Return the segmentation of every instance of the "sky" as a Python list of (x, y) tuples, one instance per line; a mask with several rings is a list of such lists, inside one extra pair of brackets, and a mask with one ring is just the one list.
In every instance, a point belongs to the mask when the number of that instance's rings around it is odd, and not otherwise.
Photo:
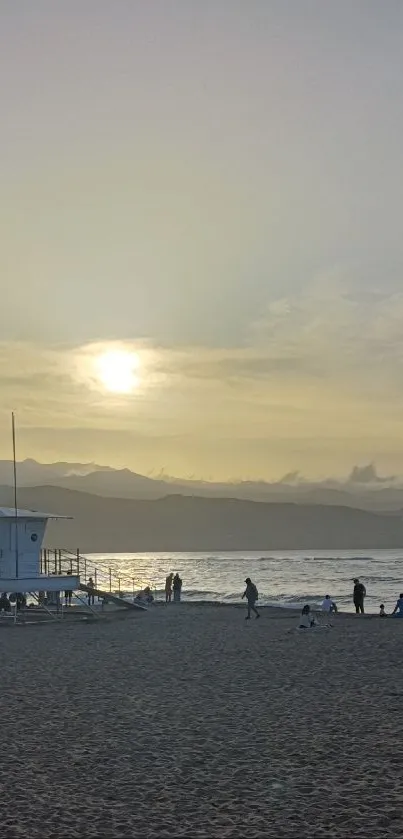
[(346, 474), (353, 465), (375, 460), (380, 472), (403, 473), (403, 84), (403, 4), (398, 0), (202, 0), (3, 0), (0, 11), (0, 92), (2, 107), (0, 146), (0, 457), (11, 456), (10, 411), (16, 411), (19, 458), (94, 461), (146, 473), (210, 479), (277, 478), (294, 469), (311, 478)]

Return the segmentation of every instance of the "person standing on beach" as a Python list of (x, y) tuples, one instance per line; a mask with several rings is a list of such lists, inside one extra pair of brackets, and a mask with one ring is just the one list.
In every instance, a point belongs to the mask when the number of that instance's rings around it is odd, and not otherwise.
[(245, 620), (250, 620), (251, 616), (251, 610), (256, 614), (256, 619), (260, 617), (260, 614), (256, 608), (255, 604), (258, 599), (258, 591), (256, 586), (249, 577), (245, 579), (246, 587), (244, 594), (242, 595), (242, 599), (246, 598), (248, 605), (248, 613)]
[[(66, 609), (67, 607), (72, 605), (72, 591), (70, 590), (65, 590), (65, 605)], [(72, 571), (70, 568), (67, 572), (67, 575), (71, 576), (72, 575)]]
[(95, 597), (93, 592), (95, 588), (94, 582), (92, 577), (90, 577), (87, 584), (88, 590), (89, 588), (88, 595), (88, 604), (89, 606), (94, 605), (95, 601)]
[(166, 580), (165, 589), (165, 599), (166, 603), (171, 602), (172, 596), (172, 585), (173, 577), (174, 577), (173, 573), (171, 573), (167, 576)]
[(355, 608), (356, 614), (364, 614), (364, 599), (366, 595), (366, 589), (364, 585), (360, 582), (358, 578), (355, 578), (354, 581), (353, 600)]
[(182, 581), (178, 573), (176, 573), (173, 579), (173, 584), (174, 602), (180, 602), (181, 598)]

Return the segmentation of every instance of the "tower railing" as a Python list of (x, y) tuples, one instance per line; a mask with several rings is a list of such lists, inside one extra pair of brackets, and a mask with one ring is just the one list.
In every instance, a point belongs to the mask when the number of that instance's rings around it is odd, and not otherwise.
[(148, 586), (155, 591), (156, 587), (151, 581), (123, 574), (114, 570), (110, 563), (88, 557), (80, 553), (79, 548), (75, 552), (60, 548), (53, 549), (43, 548), (41, 552), (41, 574), (48, 575), (64, 575), (70, 572), (74, 575), (79, 575), (82, 583), (87, 584), (92, 577), (95, 589), (116, 594), (119, 596), (130, 595), (134, 596), (138, 592)]

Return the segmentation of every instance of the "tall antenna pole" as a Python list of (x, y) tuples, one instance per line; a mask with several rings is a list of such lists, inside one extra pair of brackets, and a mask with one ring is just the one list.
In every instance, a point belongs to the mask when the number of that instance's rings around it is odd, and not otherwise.
[(13, 411), (12, 413), (12, 430), (13, 452), (13, 464), (14, 486), (14, 500), (15, 522), (15, 575), (17, 579), (19, 576), (19, 555), (18, 532), (18, 515), (17, 492), (17, 480), (16, 457), (16, 446), (15, 423), (15, 416)]

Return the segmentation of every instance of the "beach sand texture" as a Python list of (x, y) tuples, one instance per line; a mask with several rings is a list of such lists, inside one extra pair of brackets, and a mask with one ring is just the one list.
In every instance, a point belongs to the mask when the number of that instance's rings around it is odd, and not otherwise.
[(0, 726), (3, 745), (0, 793), (3, 835), (7, 837), (287, 837), (385, 837), (402, 835), (402, 770), (403, 676), (401, 662), (403, 621), (337, 616), (333, 630), (293, 631), (299, 619), (291, 612), (264, 609), (260, 621), (244, 622), (244, 609), (223, 606), (175, 604), (154, 607), (148, 614), (128, 614), (125, 620), (1, 628), (2, 691)]

